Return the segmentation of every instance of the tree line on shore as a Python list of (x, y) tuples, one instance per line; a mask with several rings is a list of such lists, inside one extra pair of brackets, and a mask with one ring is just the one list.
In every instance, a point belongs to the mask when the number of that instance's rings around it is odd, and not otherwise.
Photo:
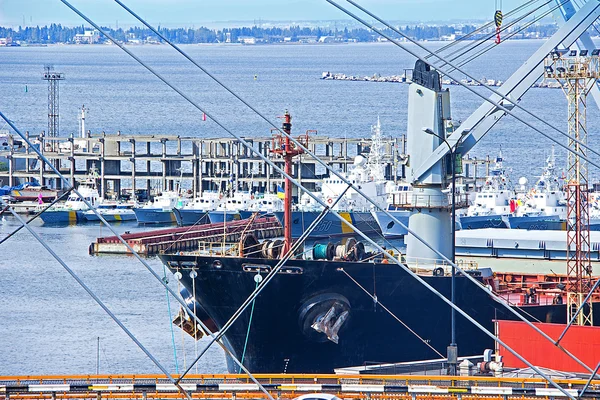
[[(195, 28), (170, 28), (158, 27), (159, 31), (172, 42), (183, 44), (238, 42), (241, 37), (252, 37), (263, 43), (276, 43), (285, 41), (296, 42), (308, 38), (316, 38), (329, 37), (336, 41), (375, 42), (381, 37), (370, 29), (356, 28), (340, 30), (333, 28), (290, 26), (285, 28), (252, 26), (238, 28), (210, 29), (205, 27)], [(0, 38), (11, 38), (13, 42), (37, 44), (68, 43), (74, 43), (77, 34), (81, 34), (92, 29), (84, 26), (69, 27), (58, 24), (52, 24), (48, 26), (36, 26), (20, 27), (16, 29), (4, 27), (0, 27)], [(416, 40), (434, 40), (453, 35), (460, 36), (476, 29), (474, 25), (420, 25), (399, 27), (403, 33)], [(138, 27), (112, 29), (106, 26), (105, 30), (116, 39), (122, 42), (135, 41), (149, 41), (160, 42), (159, 38), (150, 30)], [(548, 37), (557, 30), (555, 25), (532, 25), (523, 32), (534, 33), (538, 37)], [(388, 29), (384, 29), (392, 38), (398, 35)], [(107, 39), (100, 36), (101, 43)]]

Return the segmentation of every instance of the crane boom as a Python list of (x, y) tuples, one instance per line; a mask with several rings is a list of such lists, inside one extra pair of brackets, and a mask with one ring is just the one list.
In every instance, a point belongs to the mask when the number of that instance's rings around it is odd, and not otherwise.
[[(512, 108), (531, 87), (543, 75), (543, 61), (550, 52), (562, 44), (567, 47), (574, 43), (600, 16), (600, 0), (590, 0), (560, 27), (558, 31), (550, 38), (516, 71), (506, 81), (497, 91), (510, 99), (510, 102), (495, 94), (489, 97), (492, 103), (487, 101), (468, 117), (455, 132), (446, 139), (452, 148), (457, 141), (461, 140), (457, 153), (466, 154), (502, 118), (506, 113), (494, 104), (500, 104), (508, 109)], [(414, 166), (413, 183), (421, 181), (427, 177), (429, 171), (444, 158), (449, 151), (448, 147), (442, 142), (420, 166)]]

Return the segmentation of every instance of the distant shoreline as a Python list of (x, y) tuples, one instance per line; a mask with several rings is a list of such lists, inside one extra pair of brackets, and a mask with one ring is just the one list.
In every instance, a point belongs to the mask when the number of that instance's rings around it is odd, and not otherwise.
[[(330, 42), (326, 43), (318, 42), (286, 42), (264, 43), (249, 44), (241, 43), (176, 43), (177, 46), (184, 46), (188, 47), (195, 46), (220, 46), (243, 47), (254, 47), (275, 46), (279, 45), (284, 46), (327, 46), (350, 45), (374, 45), (393, 44), (392, 42), (386, 41), (378, 41), (376, 42)], [(0, 46), (0, 49), (4, 48), (35, 47), (56, 47), (60, 46), (79, 47), (85, 48), (92, 47), (107, 47), (116, 46), (112, 43), (100, 43), (88, 44), (66, 43), (52, 43), (42, 44), (35, 43), (31, 44), (24, 44), (8, 46)], [(171, 46), (166, 43), (138, 43), (126, 42), (121, 44), (129, 47), (148, 46)], [(520, 39), (511, 39), (505, 42), (535, 41), (544, 41), (549, 38), (522, 38)], [(450, 43), (453, 41), (441, 40), (422, 40), (417, 43)], [(406, 40), (399, 43), (408, 44), (412, 44)]]

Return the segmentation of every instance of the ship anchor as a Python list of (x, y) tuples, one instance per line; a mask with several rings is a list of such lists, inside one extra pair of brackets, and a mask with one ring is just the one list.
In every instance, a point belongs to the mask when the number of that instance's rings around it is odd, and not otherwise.
[(326, 314), (319, 317), (316, 320), (311, 326), (314, 330), (320, 333), (324, 333), (328, 339), (338, 345), (339, 339), (338, 332), (348, 317), (349, 311), (344, 309), (344, 308), (340, 303), (336, 302), (331, 307)]

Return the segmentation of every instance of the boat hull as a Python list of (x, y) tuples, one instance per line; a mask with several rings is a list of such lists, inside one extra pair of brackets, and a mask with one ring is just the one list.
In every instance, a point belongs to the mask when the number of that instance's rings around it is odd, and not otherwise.
[(40, 217), (45, 224), (73, 224), (85, 221), (84, 211), (66, 210), (48, 210), (40, 214)]
[[(126, 211), (115, 213), (101, 213), (102, 217), (108, 222), (136, 221), (136, 217), (135, 213), (131, 210)], [(88, 222), (93, 222), (100, 221), (99, 217), (94, 213), (86, 212), (84, 216)]]
[[(334, 368), (362, 365), (366, 362), (399, 362), (443, 357), (450, 342), (451, 308), (397, 265), (333, 261), (319, 261), (292, 259), (285, 264), (286, 271), (277, 274), (261, 293), (253, 307), (249, 307), (225, 334), (225, 346), (240, 360), (244, 353), (244, 365), (253, 373), (331, 373)], [(172, 272), (182, 271), (181, 283), (191, 293), (195, 293), (204, 320), (218, 331), (256, 287), (255, 277), (260, 267), (264, 278), (268, 269), (274, 267), (278, 260), (272, 260), (214, 256), (160, 255), (161, 259)], [(457, 304), (493, 333), (493, 319), (515, 319), (504, 308), (474, 283), (459, 276), (456, 280)], [(494, 346), (493, 340), (458, 314), (457, 319), (457, 342), (460, 355), (482, 354), (484, 350)], [(339, 339), (337, 344), (312, 328), (319, 315), (324, 315), (333, 303), (348, 311), (348, 316), (338, 333)], [(566, 305), (524, 306), (529, 314), (545, 322), (565, 323)], [(451, 288), (451, 277), (430, 275), (422, 276), (425, 281), (444, 296), (449, 297)], [(410, 331), (374, 302), (363, 290), (374, 292), (379, 302), (415, 332)], [(228, 370), (236, 374), (239, 369), (228, 357)], [(188, 270), (193, 267), (198, 275), (192, 279)], [(426, 343), (436, 349), (439, 353), (434, 352)]]
[(11, 191), (10, 195), (15, 198), (16, 201), (39, 201), (40, 197), (40, 193), (43, 202), (50, 202), (56, 199), (58, 191), (52, 190), (42, 189), (38, 190), (24, 189), (19, 190), (15, 189)]
[(540, 230), (566, 230), (566, 221), (560, 219), (559, 216), (525, 216), (521, 217), (513, 216), (508, 216), (508, 224), (510, 229)]
[(204, 224), (210, 224), (210, 219), (207, 212), (203, 210), (198, 210), (179, 208), (174, 208), (173, 210), (178, 226), (184, 226)]
[[(328, 213), (313, 230), (309, 236), (313, 238), (353, 235), (356, 233), (332, 213)], [(339, 212), (337, 213), (365, 234), (381, 233), (380, 229), (373, 215), (369, 212)], [(309, 211), (308, 212), (294, 211), (292, 214), (292, 238), (299, 238), (317, 218), (321, 213)], [(274, 214), (282, 225), (284, 224), (284, 212), (275, 212)]]
[(237, 211), (225, 211), (227, 212), (219, 211), (212, 211), (208, 213), (210, 223), (220, 223), (233, 221), (242, 219), (240, 213)]
[(176, 219), (174, 214), (172, 210), (155, 209), (149, 208), (148, 209), (142, 208), (135, 208), (134, 210), (137, 221), (141, 224), (155, 224), (175, 223)]
[(484, 216), (460, 216), (460, 223), (461, 229), (472, 229), (495, 228), (508, 228), (507, 222), (505, 217), (501, 215), (488, 215)]
[[(406, 228), (392, 220), (386, 213), (379, 211), (373, 211), (372, 213), (384, 237), (401, 237), (407, 234), (408, 232)], [(399, 221), (408, 227), (409, 223), (410, 211), (387, 211), (392, 215)]]

